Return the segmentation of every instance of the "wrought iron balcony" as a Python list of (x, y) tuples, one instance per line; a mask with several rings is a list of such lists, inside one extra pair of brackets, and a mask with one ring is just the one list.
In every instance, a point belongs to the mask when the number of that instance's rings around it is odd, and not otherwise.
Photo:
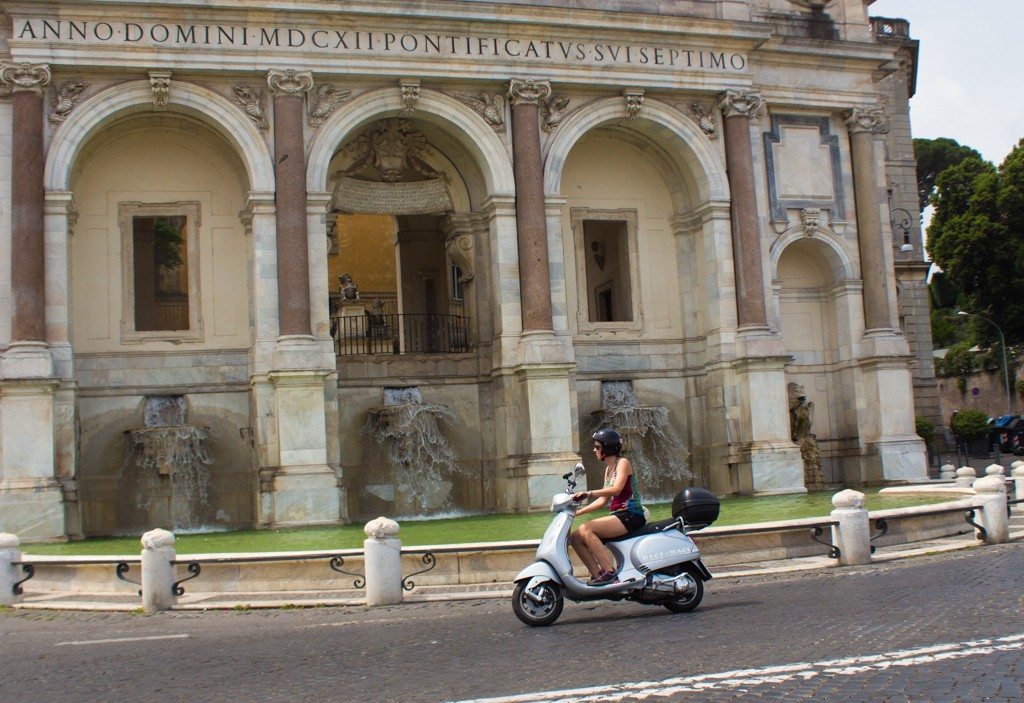
[(374, 354), (404, 354), (463, 353), (469, 351), (469, 319), (463, 316), (443, 314), (404, 314), (367, 312), (360, 315), (333, 315), (331, 319), (332, 335), (335, 341), (335, 352), (339, 356)]

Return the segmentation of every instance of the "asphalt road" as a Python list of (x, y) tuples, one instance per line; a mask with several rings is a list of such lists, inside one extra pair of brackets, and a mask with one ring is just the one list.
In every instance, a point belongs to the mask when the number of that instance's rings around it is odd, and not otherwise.
[(702, 607), (690, 614), (672, 614), (662, 608), (625, 603), (567, 604), (560, 621), (548, 628), (530, 629), (517, 622), (506, 600), (422, 604), (380, 609), (333, 608), (143, 615), (0, 610), (0, 701), (309, 701), (433, 703), (499, 697), (510, 703), (629, 701), (1024, 701), (1024, 544), (1016, 543), (906, 561), (775, 577), (710, 582)]

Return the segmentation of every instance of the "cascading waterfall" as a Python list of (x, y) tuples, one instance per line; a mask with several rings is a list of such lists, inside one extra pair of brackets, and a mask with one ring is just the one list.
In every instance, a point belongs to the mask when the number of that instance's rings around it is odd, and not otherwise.
[(151, 526), (165, 526), (169, 529), (181, 531), (201, 529), (207, 521), (209, 473), (212, 462), (204, 444), (209, 434), (206, 428), (185, 424), (185, 399), (180, 396), (153, 396), (146, 398), (144, 410), (144, 427), (128, 430), (126, 434), (126, 465), (128, 482), (136, 487), (136, 507), (146, 512)]
[(592, 413), (592, 432), (602, 428), (614, 428), (622, 435), (625, 454), (635, 468), (643, 498), (654, 501), (668, 500), (693, 478), (688, 466), (686, 448), (675, 429), (670, 425), (667, 407), (638, 405), (631, 381), (604, 381), (601, 385), (602, 409)]
[(419, 516), (453, 509), (451, 498), (454, 478), (467, 473), (457, 460), (455, 452), (448, 439), (455, 420), (454, 413), (445, 406), (425, 403), (418, 387), (384, 389), (384, 406), (369, 409), (364, 433), (383, 449), (391, 478), (390, 484), (367, 485), (365, 490), (380, 499), (391, 502), (396, 516)]

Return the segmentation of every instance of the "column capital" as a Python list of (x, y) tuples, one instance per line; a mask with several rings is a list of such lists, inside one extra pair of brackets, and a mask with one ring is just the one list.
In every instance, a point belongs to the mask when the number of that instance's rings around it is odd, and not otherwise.
[(0, 63), (0, 87), (4, 88), (6, 92), (34, 92), (41, 95), (51, 81), (52, 74), (48, 64), (33, 64), (26, 62), (19, 63), (4, 61)]
[(881, 106), (863, 107), (857, 107), (845, 110), (842, 115), (850, 133), (869, 132), (876, 134), (883, 134), (889, 131), (888, 121)]
[(512, 108), (524, 103), (538, 104), (542, 101), (550, 97), (552, 91), (550, 81), (546, 80), (522, 79), (513, 78), (510, 81), (507, 93), (511, 101)]
[(267, 75), (267, 80), (271, 93), (274, 98), (285, 96), (299, 96), (313, 89), (314, 84), (312, 73), (308, 71), (297, 71), (293, 69), (278, 70), (270, 68)]
[(742, 116), (750, 119), (762, 117), (767, 113), (767, 106), (760, 92), (747, 90), (729, 90), (719, 95), (718, 106), (725, 117)]

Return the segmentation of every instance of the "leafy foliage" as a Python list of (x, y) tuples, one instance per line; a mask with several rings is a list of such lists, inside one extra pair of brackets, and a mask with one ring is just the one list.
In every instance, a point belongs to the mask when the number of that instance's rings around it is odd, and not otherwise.
[(183, 238), (180, 225), (176, 225), (176, 221), (181, 218), (157, 218), (154, 224), (154, 259), (156, 264), (167, 269), (176, 269), (184, 263), (182, 251)]
[[(949, 283), (961, 291), (958, 302), (966, 310), (990, 318), (1002, 328), (1008, 343), (1024, 340), (1024, 299), (1018, 283), (1024, 275), (1024, 140), (1021, 141), (997, 169), (992, 164), (972, 156), (946, 169), (938, 176), (931, 202), (935, 207), (935, 213), (928, 231), (928, 249), (934, 261), (942, 268)], [(982, 321), (972, 320), (973, 336), (980, 342), (991, 342), (997, 337), (996, 329)]]
[(921, 416), (917, 416), (915, 419), (915, 424), (916, 434), (924, 440), (926, 444), (930, 443), (934, 436), (935, 430), (935, 423), (929, 418)]
[(979, 410), (969, 409), (958, 411), (952, 418), (950, 424), (951, 432), (957, 437), (964, 440), (969, 440), (984, 436), (989, 429), (988, 418), (987, 414)]
[(973, 354), (969, 351), (970, 347), (969, 342), (960, 342), (949, 347), (944, 358), (936, 362), (936, 373), (941, 376), (948, 377), (954, 376), (959, 377), (965, 377), (974, 371), (975, 363)]
[(922, 207), (928, 203), (940, 174), (947, 168), (971, 157), (981, 160), (981, 154), (969, 146), (963, 145), (952, 139), (946, 138), (929, 139), (915, 138), (913, 144), (917, 167), (916, 171), (919, 199)]

